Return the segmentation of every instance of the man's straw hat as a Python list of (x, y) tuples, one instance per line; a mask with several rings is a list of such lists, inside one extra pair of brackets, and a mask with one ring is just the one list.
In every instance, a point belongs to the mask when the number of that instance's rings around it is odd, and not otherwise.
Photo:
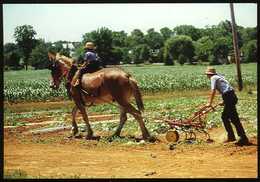
[(205, 74), (209, 75), (213, 75), (216, 74), (216, 69), (212, 67), (208, 67), (205, 72)]

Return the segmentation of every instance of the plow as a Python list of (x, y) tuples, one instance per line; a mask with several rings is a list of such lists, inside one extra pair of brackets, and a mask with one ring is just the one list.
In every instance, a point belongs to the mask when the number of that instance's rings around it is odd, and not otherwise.
[(179, 141), (180, 137), (180, 133), (184, 133), (185, 135), (185, 140), (196, 140), (197, 138), (197, 133), (203, 133), (206, 139), (206, 142), (210, 143), (214, 141), (210, 138), (210, 135), (207, 130), (206, 123), (206, 117), (209, 112), (215, 111), (216, 108), (222, 104), (220, 103), (218, 104), (214, 106), (205, 106), (199, 109), (198, 111), (194, 112), (192, 116), (186, 119), (178, 119), (164, 120), (170, 127), (165, 136), (167, 141), (171, 143), (175, 143)]

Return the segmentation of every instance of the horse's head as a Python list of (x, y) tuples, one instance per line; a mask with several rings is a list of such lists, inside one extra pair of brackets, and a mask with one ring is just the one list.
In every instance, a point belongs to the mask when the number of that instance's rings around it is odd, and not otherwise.
[(62, 56), (58, 53), (54, 53), (48, 52), (48, 56), (50, 63), (49, 69), (51, 70), (51, 74), (50, 87), (54, 89), (58, 89), (63, 78), (66, 77), (72, 64), (73, 63), (67, 60), (64, 60), (64, 56)]

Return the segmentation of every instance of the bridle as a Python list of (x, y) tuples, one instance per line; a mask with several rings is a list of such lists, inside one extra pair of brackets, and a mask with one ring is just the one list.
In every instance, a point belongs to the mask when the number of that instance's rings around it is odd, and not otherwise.
[[(57, 80), (61, 81), (63, 77), (66, 78), (67, 74), (68, 76), (69, 70), (70, 69), (66, 69), (58, 68), (61, 69), (62, 73), (57, 79)], [(60, 63), (61, 63), (58, 59), (57, 61), (55, 61), (53, 68), (57, 69), (57, 64), (56, 66), (57, 62)], [(66, 67), (65, 65), (64, 67)]]

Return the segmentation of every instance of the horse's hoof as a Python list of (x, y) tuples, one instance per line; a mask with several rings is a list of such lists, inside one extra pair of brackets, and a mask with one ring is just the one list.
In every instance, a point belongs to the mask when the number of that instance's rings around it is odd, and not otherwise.
[(79, 132), (78, 130), (71, 130), (71, 134), (72, 136), (76, 136)]
[(81, 139), (83, 137), (80, 133), (79, 135), (74, 136), (74, 138), (79, 139)]
[(119, 135), (113, 135), (109, 137), (108, 136), (108, 140), (109, 142), (113, 142), (113, 140), (114, 140), (118, 138), (120, 138), (118, 139), (124, 138)]
[(100, 136), (86, 136), (85, 139), (88, 140), (95, 140), (99, 141), (100, 140)]
[(73, 135), (69, 135), (68, 137), (67, 135), (67, 139), (72, 139), (73, 137)]
[(144, 139), (144, 140), (149, 142), (152, 143), (156, 142), (157, 140), (158, 139), (154, 136), (150, 136), (145, 138)]

